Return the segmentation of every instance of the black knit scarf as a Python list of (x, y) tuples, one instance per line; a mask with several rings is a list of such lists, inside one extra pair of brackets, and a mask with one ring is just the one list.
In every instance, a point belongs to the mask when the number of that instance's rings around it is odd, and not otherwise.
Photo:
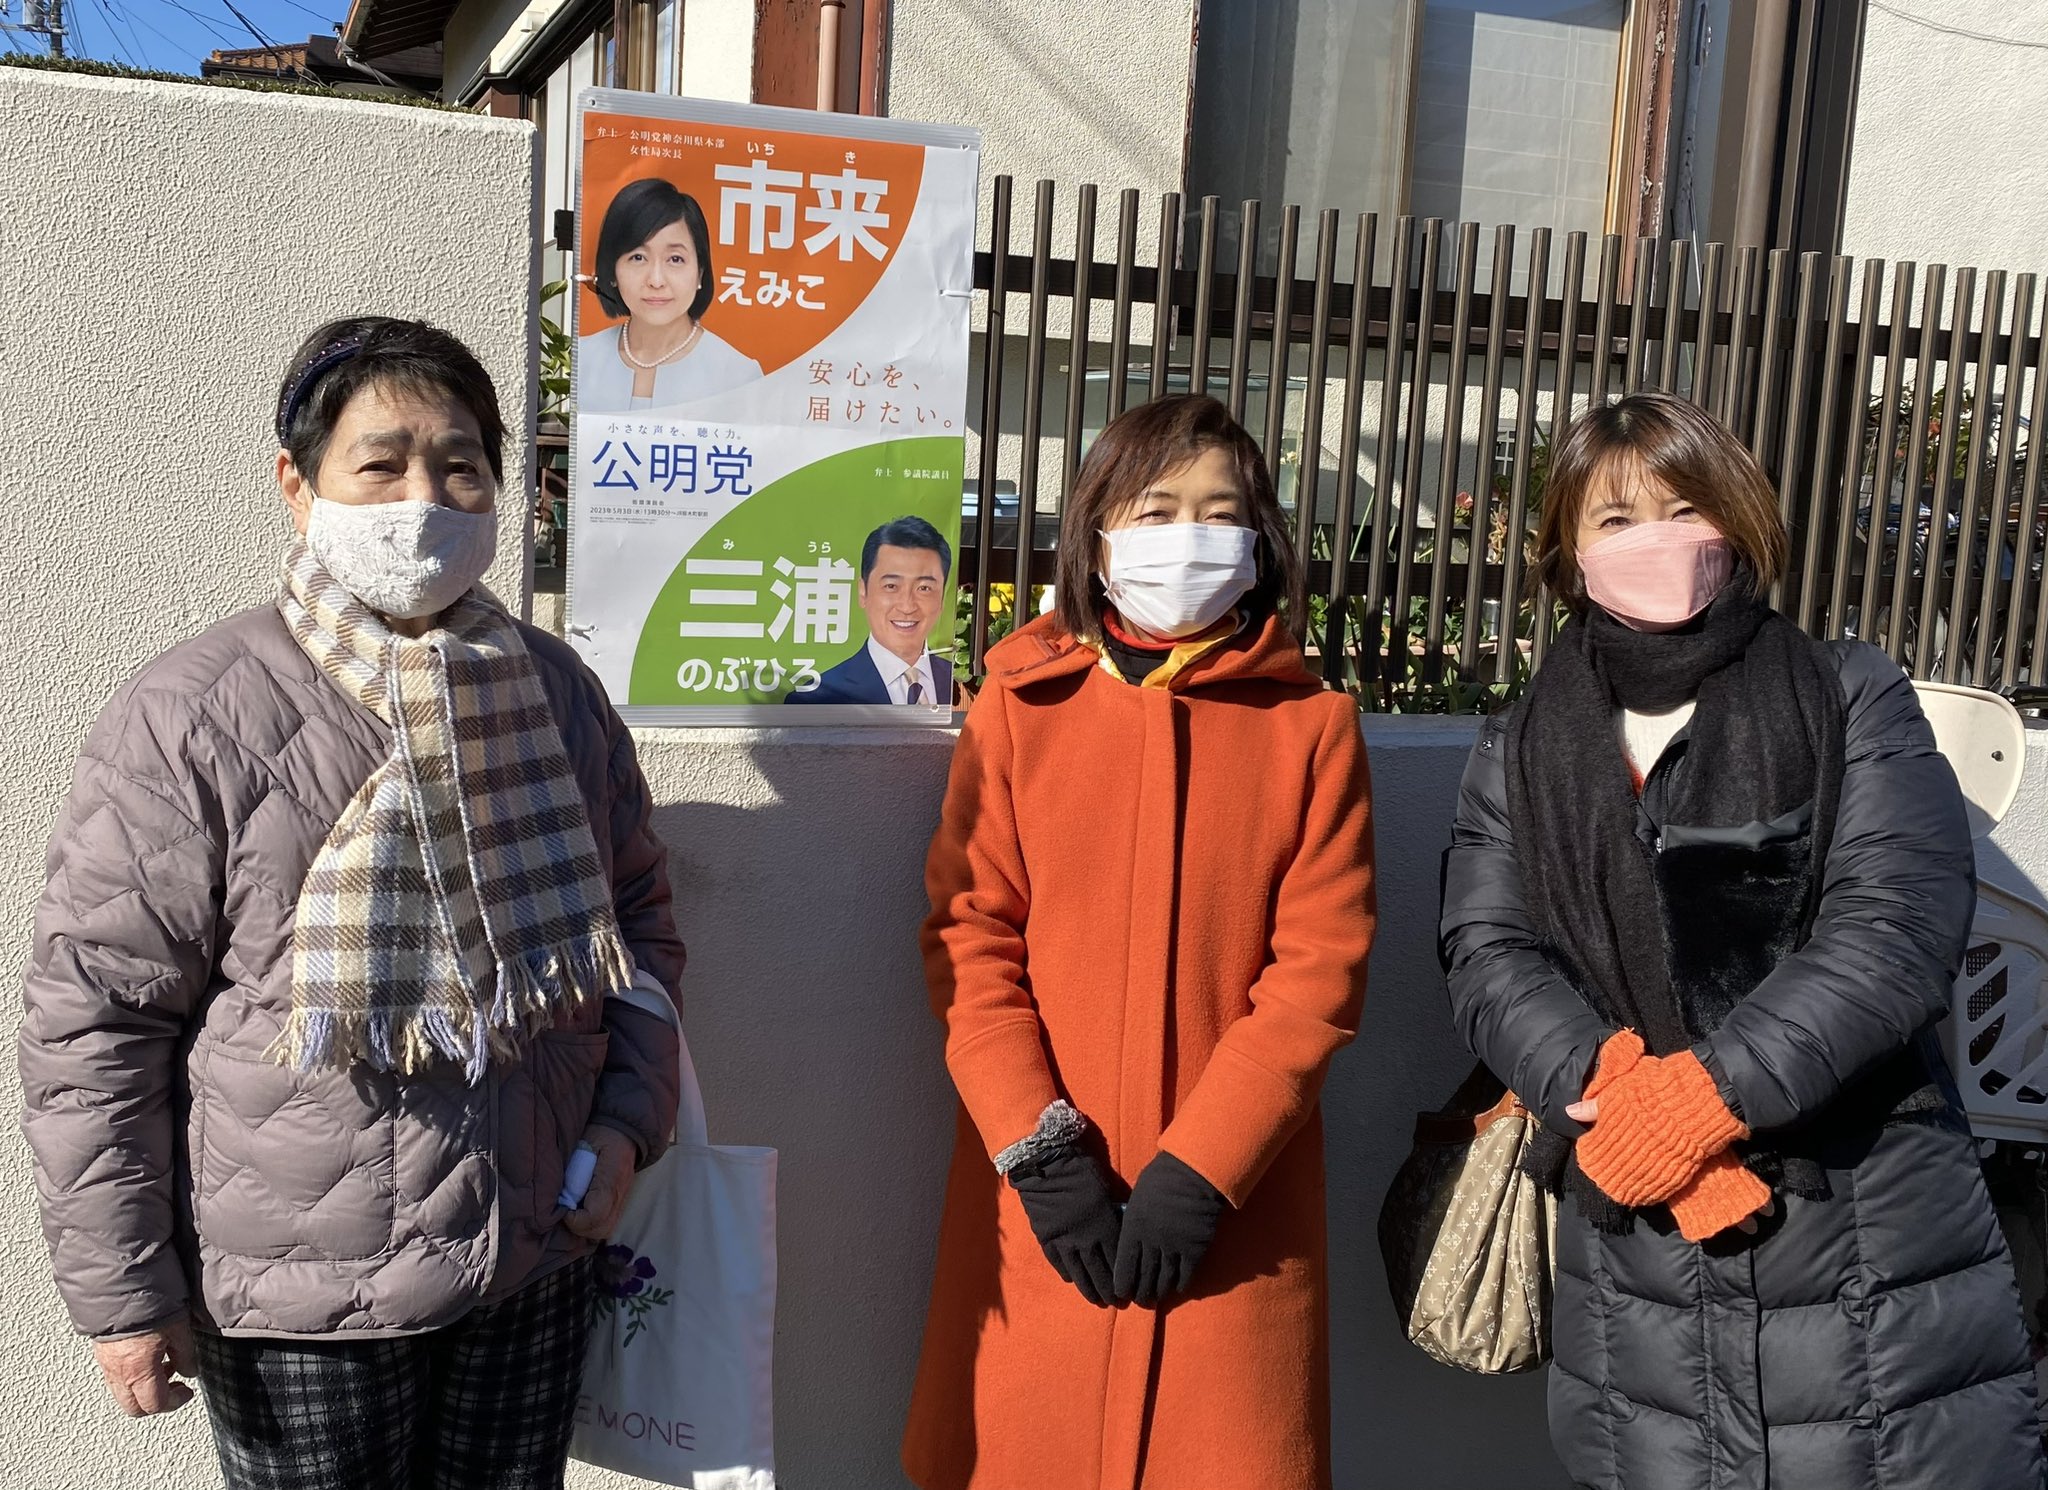
[[(1566, 625), (1519, 708), (1508, 782), (1509, 810), (1526, 893), (1548, 955), (1604, 1020), (1637, 1031), (1655, 1056), (1685, 1050), (1717, 1029), (1730, 1010), (1807, 937), (1816, 911), (1844, 770), (1844, 714), (1839, 674), (1819, 644), (1755, 597), (1744, 572), (1692, 624), (1667, 634), (1633, 631), (1596, 608)], [(1642, 811), (1620, 735), (1619, 711), (1663, 712), (1696, 699), (1688, 744), (1646, 784), (1664, 839)], [(1603, 1230), (1628, 1231), (1633, 1216), (1594, 1188), (1570, 1160), (1569, 1141), (1548, 1129), (1531, 1156), (1531, 1171), (1554, 1185), (1567, 1179), (1585, 1214)], [(1825, 1195), (1825, 1172), (1811, 1159), (1756, 1142), (1744, 1147), (1746, 1161), (1780, 1190)], [(1685, 829), (1739, 830), (1701, 837)]]

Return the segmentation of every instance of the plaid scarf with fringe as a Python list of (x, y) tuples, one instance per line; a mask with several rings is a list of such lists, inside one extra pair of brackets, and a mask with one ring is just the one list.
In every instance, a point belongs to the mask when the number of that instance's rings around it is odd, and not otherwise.
[(287, 553), (278, 605), (295, 639), (330, 680), (392, 729), (392, 753), (353, 797), (313, 862), (299, 894), (293, 938), (292, 1012), (270, 1056), (300, 1070), (365, 1062), (377, 1069), (413, 1073), (440, 1059), (457, 1060), (475, 1085), (493, 1057), (517, 1057), (524, 1037), (587, 1001), (626, 987), (633, 975), (582, 798), (549, 703), (513, 620), (494, 602), (473, 589), (419, 640), (398, 635), (325, 572), (300, 539)]

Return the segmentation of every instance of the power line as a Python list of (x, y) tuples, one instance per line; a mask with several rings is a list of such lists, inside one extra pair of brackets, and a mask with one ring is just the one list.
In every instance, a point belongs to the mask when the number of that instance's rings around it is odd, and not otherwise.
[(145, 54), (146, 50), (141, 43), (132, 24), (127, 22), (113, 10), (113, 0), (94, 0), (94, 4), (108, 20), (110, 27), (118, 21), (126, 24), (128, 39), (132, 46), (134, 54), (139, 58)]
[(118, 57), (131, 67), (141, 70), (141, 64), (134, 54), (122, 40), (102, 0), (91, 0), (93, 7), (99, 14), (106, 27), (113, 49)]
[(254, 37), (262, 47), (274, 49), (277, 45), (255, 26), (241, 10), (230, 0), (219, 0), (225, 9)]
[(331, 15), (324, 14), (299, 0), (284, 0), (285, 3), (321, 22), (324, 26), (332, 27), (338, 23)]
[(157, 0), (157, 3), (163, 4), (205, 27), (215, 40), (228, 43), (238, 39), (227, 32), (219, 18), (206, 15), (176, 0)]
[(1929, 17), (1906, 11), (1880, 0), (1869, 0), (1870, 7), (1901, 20), (1939, 33), (1990, 44), (2025, 49), (2048, 50), (2048, 41), (2038, 41), (1977, 31), (1940, 22)]
[(107, 0), (109, 7), (113, 8), (116, 16), (130, 26), (130, 35), (133, 36), (133, 26), (139, 24), (148, 32), (173, 50), (181, 53), (189, 49), (189, 42), (179, 42), (152, 24), (146, 17), (122, 11), (117, 8), (118, 0)]

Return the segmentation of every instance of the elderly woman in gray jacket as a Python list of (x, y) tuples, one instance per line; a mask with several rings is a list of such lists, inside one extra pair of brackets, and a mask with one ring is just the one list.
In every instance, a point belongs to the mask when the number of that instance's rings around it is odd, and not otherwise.
[(200, 1379), (229, 1487), (535, 1487), (561, 1484), (591, 1303), (590, 1255), (615, 1223), (633, 1175), (667, 1146), (678, 1088), (675, 996), (684, 959), (634, 746), (592, 676), (562, 643), (515, 620), (476, 585), (495, 552), (504, 431), (490, 378), (458, 340), (421, 323), (359, 318), (321, 327), (294, 358), (277, 402), (277, 479), (297, 532), (283, 557), (278, 597), (165, 652), (119, 691), (85, 742), (53, 840), (27, 984), (20, 1060), (43, 1215), (60, 1291), (122, 1408), (134, 1416), (176, 1409)]

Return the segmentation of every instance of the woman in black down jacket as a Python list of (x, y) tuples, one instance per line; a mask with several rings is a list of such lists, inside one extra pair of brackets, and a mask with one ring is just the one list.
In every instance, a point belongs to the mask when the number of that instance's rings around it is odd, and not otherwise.
[(2032, 1372), (2011, 1267), (1932, 1023), (1943, 1014), (1973, 916), (1973, 856), (1960, 793), (1899, 667), (1867, 644), (1813, 642), (1761, 599), (1784, 567), (1787, 545), (1773, 489), (1738, 441), (1685, 401), (1641, 393), (1590, 414), (1559, 447), (1546, 492), (1538, 574), (1574, 611), (1524, 701), (1488, 722), (1466, 771), (1446, 871), (1441, 951), (1462, 1036), (1543, 1120), (1534, 1166), (1564, 1191), (1557, 1247), (1551, 1434), (1573, 1480), (1598, 1490), (2034, 1490), (2044, 1484)]

